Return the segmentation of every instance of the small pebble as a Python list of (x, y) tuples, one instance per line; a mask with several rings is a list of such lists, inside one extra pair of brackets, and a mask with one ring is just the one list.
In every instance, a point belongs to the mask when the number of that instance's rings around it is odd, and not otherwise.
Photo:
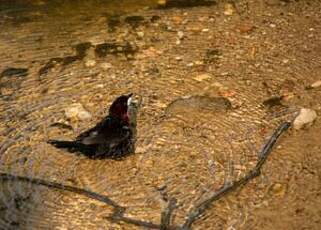
[(184, 37), (184, 32), (180, 31), (179, 32), (178, 30), (177, 35), (179, 39), (183, 39)]
[(195, 77), (194, 78), (195, 80), (201, 82), (203, 81), (211, 78), (211, 75), (206, 73), (198, 75)]
[(165, 6), (166, 4), (166, 0), (158, 0), (157, 3), (159, 6)]
[(196, 66), (197, 65), (203, 65), (204, 63), (205, 62), (201, 61), (198, 60), (194, 62)]
[(85, 66), (88, 67), (94, 67), (96, 65), (96, 61), (94, 60), (88, 60), (85, 62)]
[(280, 183), (275, 183), (275, 184), (271, 186), (270, 190), (272, 195), (279, 197), (284, 197), (284, 196), (286, 193), (286, 186)]
[(82, 105), (83, 104), (77, 103), (73, 103), (75, 104), (71, 104), (68, 108), (65, 108), (65, 114), (68, 119), (75, 119), (75, 118), (80, 120), (84, 120), (91, 119), (92, 117), (92, 115), (87, 111), (86, 111)]
[(235, 10), (234, 6), (232, 4), (228, 3), (226, 5), (225, 3), (224, 9), (225, 7), (224, 12), (224, 14), (228, 16), (230, 16), (234, 14)]
[(319, 80), (317, 81), (310, 85), (312, 86), (309, 87), (313, 88), (316, 88), (321, 86), (321, 80)]
[(254, 29), (254, 25), (250, 22), (245, 22), (247, 23), (244, 23), (238, 26), (238, 29), (240, 32), (245, 34), (250, 32)]
[(103, 70), (107, 70), (112, 68), (112, 64), (110, 63), (103, 63), (100, 65)]
[(28, 69), (26, 68), (20, 68), (10, 67), (6, 69), (0, 74), (0, 77), (7, 77), (16, 76), (20, 77), (23, 76), (27, 76), (28, 74)]
[(298, 130), (304, 128), (304, 127), (312, 124), (317, 117), (317, 113), (313, 110), (312, 109), (302, 108), (299, 113), (299, 114), (295, 119), (293, 123), (295, 129)]
[(104, 88), (105, 87), (104, 84), (97, 84), (96, 87), (99, 88)]
[(138, 37), (143, 38), (144, 36), (144, 32), (140, 31), (138, 32), (137, 33)]

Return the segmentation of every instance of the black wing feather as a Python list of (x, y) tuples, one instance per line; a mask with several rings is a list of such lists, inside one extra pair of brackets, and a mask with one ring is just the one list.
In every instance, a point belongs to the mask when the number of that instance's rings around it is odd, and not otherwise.
[(123, 125), (121, 121), (115, 119), (108, 116), (94, 127), (80, 134), (75, 140), (86, 145), (102, 144), (107, 145), (105, 144), (115, 145), (117, 144), (129, 136), (129, 129), (127, 126)]

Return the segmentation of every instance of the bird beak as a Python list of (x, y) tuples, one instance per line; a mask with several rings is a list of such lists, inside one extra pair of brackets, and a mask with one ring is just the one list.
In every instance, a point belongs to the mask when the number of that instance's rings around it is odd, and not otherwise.
[(137, 95), (132, 93), (128, 95), (127, 106), (130, 107), (136, 107), (136, 108), (140, 107), (142, 101), (142, 97), (138, 95)]
[(127, 101), (127, 105), (128, 107), (131, 106), (133, 98), (132, 99), (132, 94), (129, 94), (128, 97)]
[(130, 96), (127, 102), (128, 108), (127, 115), (131, 124), (134, 125), (136, 125), (136, 119), (138, 111), (142, 101), (142, 97), (138, 95), (136, 95), (130, 94)]
[(127, 101), (127, 105), (128, 107), (133, 106), (138, 107), (140, 106), (142, 101), (142, 97), (138, 95), (135, 94), (135, 95), (132, 93), (131, 93), (127, 95), (128, 99)]

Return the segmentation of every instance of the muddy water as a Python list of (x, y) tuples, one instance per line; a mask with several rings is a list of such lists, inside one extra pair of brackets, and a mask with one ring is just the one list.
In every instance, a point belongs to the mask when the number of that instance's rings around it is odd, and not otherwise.
[[(177, 198), (179, 206), (174, 213), (173, 224), (182, 224), (189, 209), (209, 193), (218, 189), (225, 183), (241, 177), (256, 164), (258, 152), (267, 138), (281, 122), (292, 118), (299, 107), (306, 106), (320, 112), (320, 91), (304, 89), (320, 77), (320, 3), (312, 1), (308, 4), (293, 2), (266, 3), (254, 4), (250, 1), (240, 1), (232, 15), (226, 15), (224, 3), (207, 6), (158, 9), (152, 1), (77, 1), (77, 3), (57, 1), (5, 2), (1, 3), (0, 64), (0, 120), (0, 172), (43, 179), (90, 190), (105, 195), (126, 208), (126, 217), (158, 223), (167, 197)], [(311, 128), (296, 132), (292, 130), (280, 142), (260, 177), (244, 188), (214, 205), (192, 226), (196, 229), (295, 229), (298, 224), (309, 229), (317, 229), (320, 224), (320, 142), (320, 121)], [(112, 214), (113, 208), (80, 195), (27, 182), (2, 180), (0, 190), (0, 229), (141, 229), (125, 223), (114, 223), (105, 218)], [(106, 113), (108, 106), (116, 96), (130, 92), (143, 96), (143, 102), (138, 119), (138, 136), (136, 153), (118, 161), (108, 159), (94, 160), (53, 148), (45, 142), (49, 139), (71, 139), (98, 122)], [(74, 103), (81, 103), (92, 115), (91, 120), (67, 119), (64, 111)], [(275, 96), (283, 96), (279, 103), (274, 103)]]

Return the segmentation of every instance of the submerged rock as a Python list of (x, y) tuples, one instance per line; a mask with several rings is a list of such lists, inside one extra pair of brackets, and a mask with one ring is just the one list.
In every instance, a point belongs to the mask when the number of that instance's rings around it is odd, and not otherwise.
[(214, 0), (158, 0), (157, 2), (159, 7), (162, 8), (181, 8), (190, 7), (205, 6), (209, 6), (217, 4), (218, 3)]
[(167, 114), (185, 113), (192, 110), (193, 111), (200, 111), (205, 110), (213, 112), (226, 111), (232, 109), (232, 105), (231, 103), (227, 98), (223, 97), (217, 97), (203, 96), (197, 95), (195, 96), (182, 97), (180, 98), (175, 100), (168, 105), (165, 112)]
[(224, 10), (224, 14), (228, 16), (230, 16), (234, 14), (236, 10), (235, 9), (233, 5), (234, 4), (228, 3), (226, 5), (225, 3)]
[(293, 123), (295, 129), (298, 130), (303, 128), (307, 126), (312, 124), (317, 117), (317, 113), (314, 110), (310, 109), (302, 108), (299, 113), (299, 114), (295, 119)]
[(120, 44), (122, 43), (105, 42), (107, 43), (102, 43), (95, 46), (95, 53), (99, 58), (106, 57), (108, 53), (109, 54), (117, 55), (118, 54), (123, 54), (126, 56), (135, 54), (137, 51), (136, 47), (134, 47), (129, 43), (128, 42), (126, 43)]
[(71, 104), (68, 108), (65, 108), (65, 116), (69, 119), (75, 119), (84, 120), (91, 119), (92, 117), (92, 115), (87, 111), (86, 111), (82, 105), (83, 104), (77, 103), (73, 103), (75, 104)]
[(218, 62), (218, 61), (221, 57), (222, 56), (222, 52), (220, 50), (216, 49), (208, 49), (205, 54), (204, 61), (207, 64), (215, 63)]
[(254, 28), (254, 25), (250, 22), (246, 22), (241, 24), (237, 27), (237, 29), (238, 31), (243, 34), (252, 32)]
[(114, 15), (109, 17), (108, 17), (107, 21), (108, 29), (109, 32), (115, 32), (116, 30), (120, 25), (121, 24), (120, 17), (119, 15)]
[(161, 17), (157, 15), (153, 15), (150, 20), (153, 24), (154, 23), (160, 20), (161, 18)]
[(107, 70), (112, 68), (113, 67), (112, 64), (107, 62), (108, 63), (103, 63), (99, 66), (104, 70)]
[(321, 86), (321, 80), (317, 81), (312, 84), (311, 85), (312, 88), (316, 88)]
[(20, 68), (10, 67), (3, 70), (0, 74), (0, 96), (5, 96), (2, 98), (8, 97), (5, 99), (9, 99), (9, 97), (15, 93), (17, 89), (19, 89), (21, 84), (25, 79), (24, 77), (28, 75), (28, 69), (26, 68)]
[(77, 44), (73, 47), (76, 51), (76, 55), (71, 55), (63, 57), (58, 57), (52, 58), (40, 68), (38, 72), (39, 76), (46, 74), (52, 69), (58, 65), (60, 65), (65, 66), (73, 63), (77, 61), (82, 60), (85, 58), (87, 51), (92, 45), (90, 42), (86, 42)]
[(281, 96), (273, 96), (263, 101), (263, 105), (270, 108), (276, 106), (285, 106), (282, 103), (282, 101), (283, 97)]
[(199, 82), (201, 82), (205, 80), (211, 79), (211, 75), (206, 73), (202, 74), (201, 74), (194, 77), (194, 81), (195, 80)]
[(94, 67), (96, 65), (96, 61), (91, 59), (90, 60), (86, 60), (85, 65), (87, 67)]
[(178, 31), (177, 34), (178, 37), (181, 41), (184, 37), (185, 36), (183, 31)]
[(0, 74), (0, 77), (7, 77), (16, 76), (20, 77), (27, 76), (28, 74), (28, 69), (26, 68), (18, 68), (10, 67), (6, 69)]
[(85, 42), (77, 44), (74, 47), (76, 51), (77, 56), (81, 57), (85, 57), (88, 49), (91, 47), (92, 47), (92, 46), (91, 42)]
[(319, 80), (306, 87), (306, 89), (312, 89), (316, 88), (321, 87), (321, 80)]
[(143, 16), (138, 15), (134, 15), (132, 16), (127, 16), (124, 20), (124, 22), (130, 25), (134, 28), (135, 28), (144, 23), (145, 19)]

